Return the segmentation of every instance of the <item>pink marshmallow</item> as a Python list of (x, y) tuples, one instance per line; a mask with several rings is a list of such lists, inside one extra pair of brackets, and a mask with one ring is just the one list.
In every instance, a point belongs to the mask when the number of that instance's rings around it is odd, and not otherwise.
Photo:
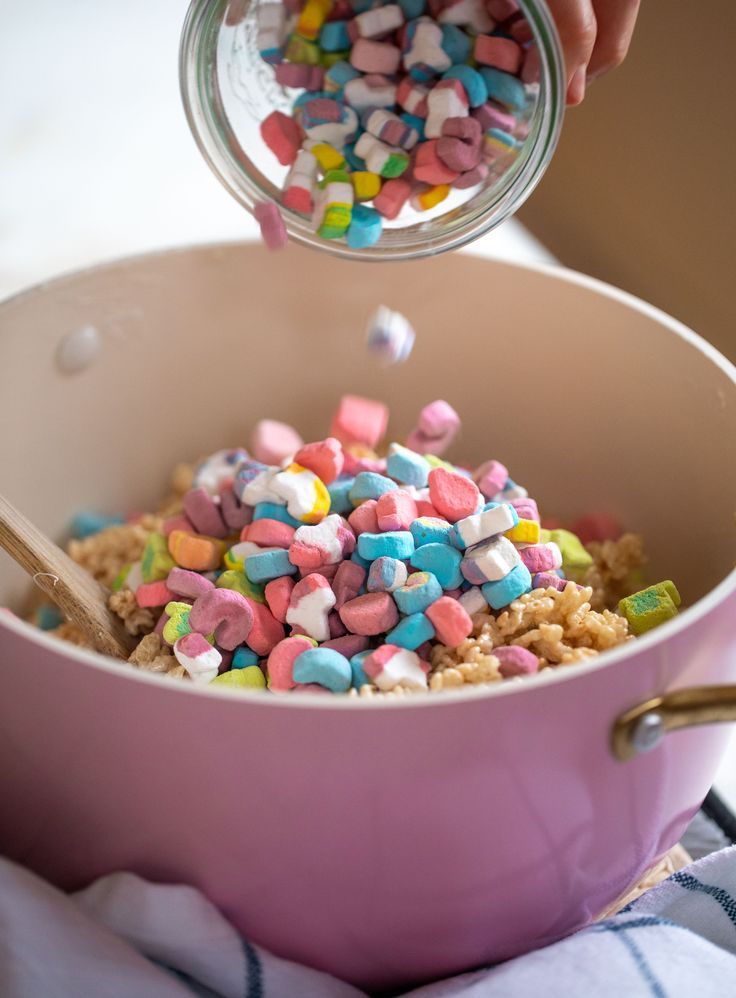
[(483, 495), (488, 500), (492, 500), (494, 496), (504, 488), (505, 484), (509, 477), (508, 469), (498, 461), (492, 460), (484, 463), (474, 472), (474, 479)]
[(216, 642), (224, 649), (232, 650), (249, 639), (254, 623), (254, 603), (233, 590), (213, 588), (197, 597), (190, 612), (189, 625), (192, 630), (204, 635), (214, 633)]
[(334, 638), (322, 643), (321, 647), (330, 648), (337, 651), (348, 658), (368, 649), (370, 644), (369, 639), (364, 636), (352, 634), (345, 634), (342, 636)]
[(462, 605), (455, 599), (445, 594), (429, 606), (425, 611), (428, 618), (434, 627), (438, 640), (448, 647), (455, 648), (471, 634), (473, 625), (470, 617)]
[(344, 604), (339, 611), (341, 619), (349, 631), (355, 634), (369, 636), (381, 634), (391, 629), (398, 623), (399, 615), (395, 602), (388, 592), (376, 592), (359, 596)]
[(328, 616), (328, 623), (330, 636), (330, 640), (342, 637), (347, 634), (347, 629), (340, 618), (338, 613), (333, 610)]
[(322, 66), (311, 66), (306, 64), (281, 62), (274, 66), (275, 80), (282, 86), (314, 92), (323, 90), (324, 70)]
[(487, 179), (489, 172), (488, 166), (484, 163), (480, 161), (473, 169), (461, 174), (459, 178), (455, 181), (453, 186), (457, 189), (467, 189), (482, 183)]
[(294, 456), (294, 462), (310, 470), (319, 477), (322, 482), (327, 485), (334, 481), (342, 472), (344, 464), (344, 456), (341, 443), (334, 437), (328, 437), (323, 440), (303, 445)]
[(478, 488), (473, 481), (457, 473), (448, 471), (443, 468), (433, 468), (428, 477), (430, 496), (430, 500), (440, 516), (453, 523), (476, 512), (482, 500)]
[(223, 519), (230, 531), (238, 532), (253, 520), (253, 507), (240, 502), (233, 492), (231, 486), (227, 485), (220, 492), (220, 508)]
[(254, 459), (268, 465), (280, 465), (287, 457), (291, 458), (300, 448), (303, 444), (302, 438), (292, 426), (283, 422), (269, 419), (262, 419), (257, 422), (253, 430), (251, 442), (251, 448)]
[(540, 517), (536, 501), (530, 497), (524, 497), (511, 500), (510, 503), (516, 511), (519, 517), (525, 519), (534, 521), (540, 523)]
[(414, 162), (413, 175), (416, 180), (432, 185), (452, 184), (459, 175), (460, 171), (451, 169), (444, 164), (440, 158), (437, 151), (438, 139), (433, 139), (419, 144), (415, 147), (416, 151)]
[(370, 499), (363, 502), (348, 516), (348, 523), (357, 537), (362, 533), (376, 533), (380, 532), (377, 516), (377, 500)]
[(204, 487), (190, 489), (183, 497), (183, 504), (184, 512), (196, 532), (212, 537), (223, 538), (227, 536), (229, 532), (221, 514), (220, 507)]
[(161, 580), (153, 582), (140, 584), (134, 593), (139, 607), (144, 608), (161, 607), (176, 599), (176, 595), (170, 590), (165, 581)]
[(273, 111), (261, 122), (260, 131), (263, 140), (282, 165), (291, 165), (296, 158), (298, 152), (301, 147), (304, 133), (298, 123), (290, 116), (279, 111)]
[(253, 614), (253, 625), (247, 640), (248, 646), (257, 654), (262, 657), (268, 655), (278, 642), (284, 639), (285, 633), (282, 623), (277, 620), (266, 605), (253, 601), (249, 601), (251, 605)]
[(337, 412), (333, 418), (331, 434), (343, 444), (360, 443), (374, 449), (385, 434), (389, 415), (388, 408), (384, 403), (353, 395), (344, 395), (340, 401)]
[(539, 660), (531, 651), (519, 646), (502, 646), (494, 649), (492, 653), (499, 660), (500, 666), (499, 670), (504, 678), (533, 674), (539, 670)]
[(267, 662), (268, 682), (268, 688), (274, 692), (285, 692), (293, 689), (296, 685), (293, 680), (293, 665), (295, 660), (301, 653), (314, 647), (314, 643), (306, 636), (298, 635), (293, 635), (278, 642), (270, 651)]
[(263, 202), (254, 207), (253, 214), (259, 225), (262, 239), (267, 248), (272, 251), (280, 250), (286, 246), (288, 241), (288, 235), (284, 221), (277, 205), (272, 202)]
[(396, 218), (408, 200), (411, 194), (411, 184), (404, 177), (386, 179), (378, 195), (373, 199), (373, 207), (384, 217), (391, 220)]
[(428, 517), (439, 518), (439, 515), (432, 503), (427, 500), (421, 499), (416, 499), (417, 513), (417, 517)]
[(532, 544), (519, 549), (519, 555), (523, 563), (532, 574), (546, 572), (561, 567), (562, 561), (560, 550), (556, 543), (548, 544)]
[(350, 54), (350, 62), (353, 67), (364, 73), (390, 76), (397, 72), (401, 61), (401, 50), (396, 46), (387, 42), (379, 42), (363, 38), (359, 38), (354, 45)]
[(187, 532), (192, 532), (194, 528), (190, 520), (183, 514), (178, 514), (164, 520), (161, 529), (164, 536), (168, 537), (174, 530), (183, 530)]
[(419, 415), (417, 429), (428, 437), (440, 437), (451, 431), (457, 432), (461, 424), (460, 417), (451, 405), (444, 400), (439, 399), (423, 407)]
[(417, 504), (413, 497), (406, 491), (399, 489), (384, 494), (377, 500), (375, 510), (378, 528), (380, 532), (408, 530), (411, 524), (417, 517)]
[(496, 128), (509, 133), (513, 133), (517, 123), (515, 118), (511, 113), (489, 101), (471, 112), (473, 118), (479, 122), (481, 129), (485, 132), (492, 128)]
[(241, 542), (246, 541), (265, 547), (289, 548), (292, 543), (295, 532), (294, 527), (281, 521), (268, 518), (261, 518), (246, 526), (241, 533), (240, 538)]
[(289, 605), (291, 594), (295, 585), (294, 580), (289, 576), (282, 576), (267, 583), (265, 587), (264, 593), (267, 604), (274, 618), (281, 623), (285, 623), (287, 610)]
[[(562, 579), (554, 572), (543, 572), (534, 575), (532, 581), (533, 589), (542, 589), (553, 588), (559, 591), (564, 591), (570, 580)], [(579, 585), (575, 584), (577, 589), (583, 588)]]
[(476, 37), (474, 51), (474, 58), (479, 64), (490, 66), (513, 75), (518, 73), (522, 65), (523, 53), (519, 45), (513, 40), (497, 36), (490, 36), (481, 34)]
[(191, 571), (174, 566), (170, 571), (166, 583), (168, 587), (176, 596), (194, 599), (215, 588), (213, 583), (198, 572)]
[(311, 567), (301, 567), (299, 571), (300, 580), (310, 575), (320, 575), (329, 582), (333, 580), (339, 566), (336, 564), (324, 564)]
[(336, 598), (335, 609), (339, 610), (344, 604), (357, 596), (366, 579), (366, 570), (356, 562), (345, 560), (338, 567), (332, 582), (332, 588)]

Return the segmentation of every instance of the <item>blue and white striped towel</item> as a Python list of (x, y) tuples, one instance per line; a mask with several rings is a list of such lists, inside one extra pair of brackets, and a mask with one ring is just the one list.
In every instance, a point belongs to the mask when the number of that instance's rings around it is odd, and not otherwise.
[[(365, 998), (364, 992), (327, 975), (280, 959), (243, 940), (201, 893), (190, 887), (152, 884), (125, 872), (104, 877), (76, 895), (65, 895), (16, 865), (0, 859), (0, 996), (6, 998), (191, 998), (191, 994), (216, 998)], [(736, 846), (701, 859), (629, 905), (625, 911), (546, 948), (496, 966), (466, 974), (409, 992), (413, 998), (528, 998), (534, 994), (552, 998), (643, 996), (654, 998), (719, 998), (736, 994)]]

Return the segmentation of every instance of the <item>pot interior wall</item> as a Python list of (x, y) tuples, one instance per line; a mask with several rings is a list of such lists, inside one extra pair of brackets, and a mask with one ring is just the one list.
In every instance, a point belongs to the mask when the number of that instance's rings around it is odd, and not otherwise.
[[(83, 508), (111, 512), (151, 506), (162, 493), (172, 466), (221, 447), (247, 444), (252, 423), (264, 415), (293, 422), (309, 440), (325, 435), (339, 394), (349, 392), (379, 397), (391, 404), (390, 438), (399, 438), (410, 429), (420, 406), (438, 396), (448, 399), (464, 417), (463, 433), (451, 456), (472, 465), (492, 456), (504, 462), (548, 514), (569, 517), (594, 509), (618, 513), (627, 527), (645, 534), (652, 578), (673, 577), (689, 603), (700, 597), (731, 570), (736, 552), (733, 522), (736, 464), (726, 459), (736, 435), (736, 385), (725, 371), (654, 314), (577, 281), (465, 255), (376, 267), (334, 261), (296, 248), (271, 256), (256, 245), (184, 250), (130, 260), (52, 282), (0, 306), (0, 490), (55, 537), (62, 538), (71, 514)], [(378, 303), (402, 310), (417, 328), (417, 345), (407, 364), (383, 369), (365, 353), (365, 322)], [(101, 353), (87, 369), (71, 375), (59, 371), (55, 354), (62, 338), (84, 325), (100, 333)], [(21, 575), (1, 554), (0, 603), (14, 606), (24, 586)]]

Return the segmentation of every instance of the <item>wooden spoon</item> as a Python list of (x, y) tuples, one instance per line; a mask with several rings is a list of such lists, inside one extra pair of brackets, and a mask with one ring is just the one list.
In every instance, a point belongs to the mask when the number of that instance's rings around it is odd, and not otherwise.
[(98, 652), (114, 657), (127, 659), (135, 644), (134, 638), (128, 634), (119, 618), (109, 610), (107, 604), (108, 590), (99, 584), (6, 499), (0, 494), (0, 545), (32, 578), (34, 582), (85, 635)]

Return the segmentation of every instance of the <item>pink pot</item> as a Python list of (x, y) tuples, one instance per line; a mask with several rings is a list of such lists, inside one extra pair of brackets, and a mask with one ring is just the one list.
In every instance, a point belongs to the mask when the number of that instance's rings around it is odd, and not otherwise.
[[(209, 690), (156, 677), (57, 642), (7, 614), (0, 617), (0, 850), (68, 889), (115, 868), (197, 885), (251, 938), (281, 955), (322, 968), (364, 987), (395, 986), (447, 974), (543, 945), (583, 925), (629, 887), (679, 836), (710, 785), (729, 729), (711, 726), (669, 734), (651, 751), (622, 763), (611, 754), (611, 727), (622, 711), (667, 691), (736, 678), (734, 539), (736, 384), (733, 368), (708, 345), (666, 315), (620, 292), (575, 274), (492, 263), (465, 255), (372, 269), (298, 251), (270, 256), (257, 247), (229, 246), (176, 251), (113, 264), (40, 287), (0, 306), (0, 490), (57, 537), (75, 510), (141, 508), (161, 494), (171, 466), (212, 449), (244, 443), (258, 415), (293, 421), (311, 439), (323, 434), (340, 391), (371, 393), (391, 401), (393, 433), (408, 429), (421, 403), (446, 397), (466, 418), (457, 459), (499, 458), (551, 514), (575, 515), (603, 507), (646, 536), (654, 578), (674, 578), (690, 606), (674, 622), (593, 664), (567, 667), (496, 688), (380, 703), (304, 695), (282, 697)], [(361, 345), (364, 321), (379, 302), (403, 310), (419, 329), (416, 350), (407, 366), (375, 368)], [(102, 350), (86, 370), (60, 373), (54, 359), (61, 338), (87, 324), (98, 329)], [(25, 583), (4, 556), (0, 601), (17, 606)]]

